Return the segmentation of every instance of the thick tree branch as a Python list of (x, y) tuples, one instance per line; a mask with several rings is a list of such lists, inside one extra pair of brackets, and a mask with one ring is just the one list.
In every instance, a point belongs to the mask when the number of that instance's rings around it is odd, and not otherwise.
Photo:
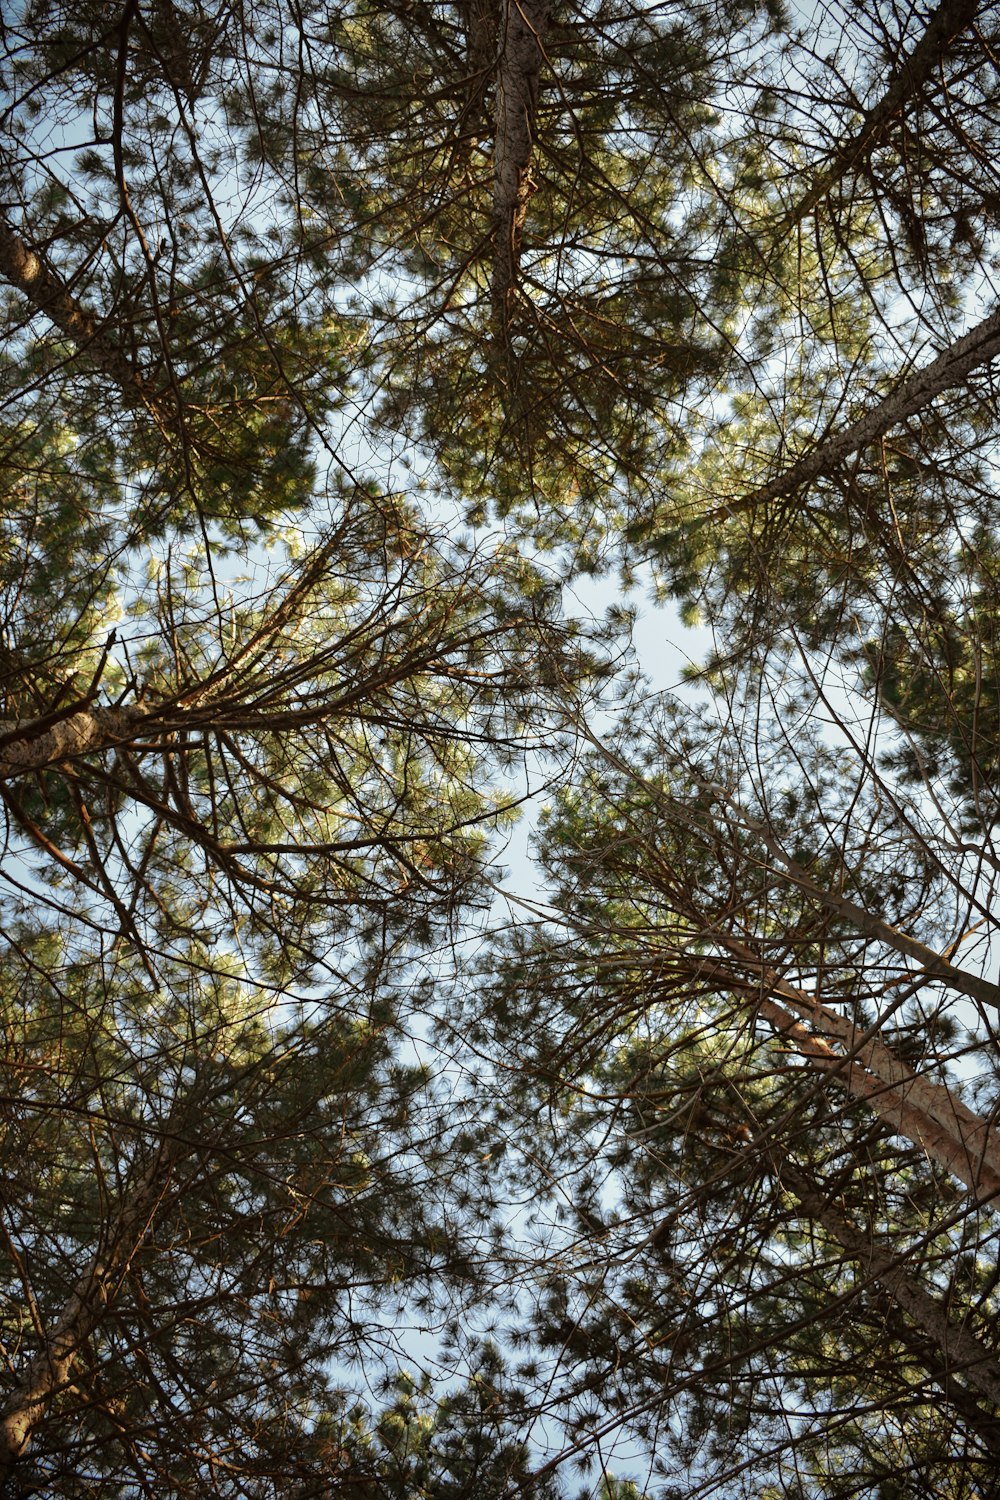
[(0, 780), (32, 772), (123, 741), (131, 737), (144, 716), (139, 709), (94, 706), (64, 715), (49, 715), (39, 719), (23, 721), (0, 721)]
[(776, 500), (788, 499), (852, 455), (872, 445), (897, 425), (924, 410), (937, 396), (962, 384), (973, 371), (990, 363), (1000, 354), (1000, 307), (939, 354), (933, 361), (904, 378), (897, 388), (846, 429), (820, 440), (814, 448), (772, 480), (705, 513), (697, 524), (717, 524)]
[(891, 121), (920, 90), (944, 58), (955, 41), (975, 20), (980, 0), (943, 0), (931, 16), (922, 37), (891, 73), (885, 91), (879, 100), (867, 110), (856, 133), (838, 148), (834, 162), (819, 175), (805, 194), (782, 217), (778, 232), (785, 235), (800, 224), (850, 171), (862, 163), (883, 138)]
[(129, 404), (149, 410), (164, 426), (176, 422), (176, 413), (160, 393), (156, 392), (110, 334), (107, 327), (72, 294), (60, 276), (41, 253), (31, 248), (5, 220), (0, 217), (0, 275), (24, 294), (35, 310), (41, 313), (72, 342), (96, 369), (113, 381)]

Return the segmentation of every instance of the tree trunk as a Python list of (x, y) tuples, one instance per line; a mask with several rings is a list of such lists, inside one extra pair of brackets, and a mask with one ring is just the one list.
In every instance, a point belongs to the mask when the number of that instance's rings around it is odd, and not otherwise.
[(803, 868), (787, 854), (768, 826), (747, 814), (728, 793), (722, 793), (741, 824), (759, 835), (767, 850), (784, 866), (791, 884), (805, 891), (828, 910), (848, 920), (862, 935), (881, 942), (902, 956), (916, 962), (929, 979), (938, 979), (950, 989), (994, 1009), (1000, 1009), (1000, 986), (982, 976), (960, 969), (930, 947), (907, 935), (848, 898), (828, 890), (813, 880)]
[(960, 1376), (995, 1407), (1000, 1409), (1000, 1367), (994, 1354), (969, 1332), (952, 1322), (945, 1307), (909, 1275), (900, 1257), (857, 1228), (835, 1210), (810, 1184), (803, 1174), (785, 1162), (779, 1162), (776, 1169), (780, 1182), (794, 1194), (806, 1216), (818, 1224), (841, 1245), (851, 1259), (860, 1264), (940, 1350), (949, 1374)]
[[(751, 967), (752, 979), (743, 978), (712, 958), (693, 959), (699, 979), (710, 978), (734, 991), (753, 989), (755, 1006), (761, 1017), (819, 1072), (853, 1098), (866, 1104), (894, 1134), (910, 1140), (931, 1160), (958, 1178), (979, 1201), (986, 1202), (1000, 1196), (1000, 1144), (988, 1122), (973, 1112), (946, 1086), (916, 1074), (889, 1048), (758, 962), (743, 945), (719, 936), (741, 963)], [(835, 1038), (845, 1050), (836, 1050), (817, 1030)], [(780, 996), (792, 1010), (787, 1009), (772, 996)], [(791, 1010), (810, 1023), (803, 1026)]]
[(501, 23), (501, 43), (497, 79), (493, 214), (494, 220), (494, 258), (491, 287), (494, 335), (506, 345), (512, 299), (515, 295), (522, 234), (529, 201), (534, 189), (530, 173), (542, 59), (542, 42), (549, 14), (549, 0), (505, 0)]
[(934, 1341), (925, 1335), (921, 1335), (907, 1319), (897, 1304), (886, 1294), (886, 1322), (892, 1337), (905, 1344), (944, 1394), (949, 1404), (958, 1414), (967, 1429), (975, 1433), (989, 1452), (993, 1454), (1000, 1465), (1000, 1416), (990, 1414), (981, 1407), (972, 1392), (958, 1380)]
[(464, 102), (460, 119), (460, 135), (465, 136), (479, 136), (487, 125), (484, 104), (488, 86), (495, 69), (497, 38), (497, 0), (468, 0), (465, 8), (466, 24), (466, 59), (468, 71)]
[(77, 1281), (45, 1341), (0, 1412), (0, 1480), (7, 1478), (30, 1446), (33, 1433), (42, 1422), (54, 1398), (69, 1384), (73, 1367), (82, 1346), (114, 1300), (122, 1280), (145, 1237), (154, 1214), (183, 1150), (178, 1142), (163, 1145), (156, 1158), (142, 1176), (130, 1197), (126, 1199), (86, 1272)]

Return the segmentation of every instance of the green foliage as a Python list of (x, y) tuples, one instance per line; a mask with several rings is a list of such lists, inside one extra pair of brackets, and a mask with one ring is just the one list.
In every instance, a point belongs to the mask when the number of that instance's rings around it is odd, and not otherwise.
[[(505, 1080), (496, 1102), (497, 1124), (516, 1140), (520, 1119), (551, 1117), (559, 1126), (522, 1166), (527, 1192), (560, 1183), (562, 1256), (535, 1309), (525, 1377), (564, 1391), (564, 1421), (574, 1438), (620, 1424), (672, 1497), (700, 1490), (721, 1494), (744, 1473), (767, 1494), (841, 1497), (897, 1482), (905, 1451), (905, 1493), (976, 1494), (995, 1469), (996, 1413), (957, 1374), (949, 1379), (933, 1321), (939, 1304), (979, 1340), (984, 1362), (996, 1361), (993, 1276), (994, 1217), (969, 1203), (916, 1139), (878, 1115), (842, 1070), (817, 1067), (816, 1058), (835, 1059), (838, 1018), (847, 1016), (891, 1051), (865, 1066), (907, 1063), (961, 1095), (951, 1064), (964, 1039), (949, 1003), (909, 985), (886, 1016), (885, 999), (908, 983), (904, 965), (828, 895), (844, 889), (906, 930), (942, 900), (932, 857), (916, 836), (904, 847), (900, 825), (845, 776), (852, 757), (759, 732), (755, 752), (768, 760), (762, 787), (720, 745), (721, 727), (680, 707), (651, 722), (648, 704), (621, 725), (619, 744), (593, 751), (543, 817), (538, 840), (552, 918), (501, 940), (491, 1004), (496, 1059), (519, 1058), (520, 1097)], [(927, 1305), (894, 1300), (895, 1284), (868, 1268), (870, 1245), (886, 1245), (922, 1284)], [(985, 1275), (971, 1299), (959, 1290), (964, 1275)], [(884, 1072), (874, 1098), (888, 1098), (891, 1073)]]
[[(326, 3), (31, 0), (0, 23), (5, 106), (0, 165), (0, 790), (4, 816), (0, 991), (4, 1270), (0, 1274), (0, 1484), (5, 1494), (484, 1499), (585, 1492), (612, 1496), (991, 1496), (998, 1435), (994, 982), (997, 775), (995, 276), (1000, 207), (995, 5), (843, 6), (808, 22), (778, 3)], [(716, 633), (686, 697), (656, 705), (620, 650), (633, 602), (609, 599), (603, 626), (565, 619), (560, 585), (615, 567)], [(537, 885), (499, 916), (495, 842), (537, 795)]]

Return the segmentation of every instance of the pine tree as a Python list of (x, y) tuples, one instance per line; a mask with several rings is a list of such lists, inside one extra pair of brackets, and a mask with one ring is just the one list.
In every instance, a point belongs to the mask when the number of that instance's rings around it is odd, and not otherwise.
[(713, 386), (731, 348), (714, 316), (718, 298), (736, 294), (745, 255), (727, 239), (716, 209), (711, 167), (732, 145), (716, 128), (721, 95), (775, 21), (767, 7), (746, 3), (642, 8), (627, 0), (586, 7), (464, 2), (450, 7), (413, 3), (371, 9), (345, 3), (299, 22), (309, 40), (315, 110), (296, 122), (299, 149), (327, 167), (296, 184), (311, 219), (335, 221), (345, 196), (358, 197), (367, 272), (352, 304), (367, 330), (372, 364), (366, 398), (379, 434), (433, 463), (433, 483), (476, 518), (496, 510), (548, 548), (566, 549), (579, 569), (601, 566), (608, 538), (667, 472), (671, 455), (685, 449), (684, 403)]
[[(941, 954), (929, 914), (948, 910), (947, 879), (930, 838), (883, 803), (888, 791), (875, 765), (757, 728), (751, 757), (741, 762), (730, 727), (678, 708), (650, 732), (648, 704), (621, 726), (621, 750), (595, 749), (544, 821), (540, 852), (551, 883), (546, 916), (502, 944), (493, 1034), (502, 1086), (488, 1130), (506, 1134), (523, 1178), (559, 1218), (523, 1374), (546, 1392), (544, 1409), (565, 1424), (567, 1451), (624, 1434), (668, 1495), (727, 1494), (741, 1476), (754, 1494), (841, 1497), (897, 1485), (896, 1494), (993, 1494), (1000, 1398), (995, 1299), (997, 1161), (991, 1103), (997, 1073), (990, 1040), (1000, 992), (957, 954)], [(508, 1058), (520, 1059), (521, 1089), (512, 1092)], [(964, 896), (977, 904), (985, 895), (969, 876)], [(527, 1153), (519, 1143), (528, 1117), (535, 1143)], [(765, 760), (767, 776), (755, 786), (755, 757)], [(970, 1059), (980, 1075), (969, 1095)]]
[[(9, 88), (0, 261), (3, 280), (0, 791), (6, 823), (2, 977), (5, 1179), (0, 1477), (8, 1493), (234, 1495), (385, 1494), (389, 1449), (354, 1441), (341, 1390), (352, 1361), (395, 1374), (384, 1331), (404, 1302), (433, 1324), (439, 1302), (475, 1288), (474, 1245), (489, 1214), (450, 1212), (441, 1200), (462, 1166), (434, 1079), (409, 1041), (413, 971), (485, 900), (484, 853), (518, 797), (518, 765), (560, 732), (551, 686), (591, 670), (585, 643), (553, 616), (543, 576), (511, 546), (452, 537), (414, 502), (347, 463), (353, 333), (316, 237), (289, 211), (283, 181), (237, 123), (268, 83), (274, 24), (262, 14), (247, 31), (235, 11), (127, 3), (113, 16), (105, 6), (27, 7), (4, 31)], [(525, 1467), (509, 1423), (497, 1417), (494, 1451)], [(449, 1490), (430, 1448), (424, 1469)], [(470, 1420), (456, 1395), (454, 1428)]]
[[(5, 812), (2, 979), (6, 1194), (0, 1468), (8, 1492), (212, 1495), (558, 1493), (567, 1454), (609, 1495), (633, 1492), (605, 1459), (619, 1429), (670, 1493), (990, 1495), (997, 1452), (995, 1017), (1000, 991), (988, 973), (995, 853), (995, 257), (999, 206), (995, 5), (843, 5), (825, 37), (772, 3), (552, 6), (540, 0), (242, 7), (191, 0), (37, 1), (2, 22), (0, 477), (0, 790)], [(633, 709), (603, 746), (579, 699), (602, 663), (559, 613), (552, 578), (602, 569), (651, 562), (658, 589), (713, 625), (715, 716)], [(518, 800), (511, 773), (545, 758), (565, 779), (540, 832), (548, 919), (510, 931), (470, 980), (463, 923), (492, 898), (488, 843)], [(401, 1300), (455, 1344), (456, 1383), (445, 1393), (379, 1351)], [(383, 1384), (382, 1411), (342, 1393), (350, 1359)], [(502, 541), (462, 537), (453, 516), (502, 519)], [(517, 1373), (484, 1335), (502, 1321), (525, 1356)], [(448, 1010), (443, 943), (462, 955), (460, 996)]]

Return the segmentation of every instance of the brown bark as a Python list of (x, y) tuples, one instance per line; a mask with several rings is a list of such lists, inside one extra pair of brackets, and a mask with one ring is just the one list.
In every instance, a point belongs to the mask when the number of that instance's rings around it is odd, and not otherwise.
[(863, 1233), (838, 1212), (808, 1181), (805, 1175), (785, 1162), (780, 1162), (777, 1169), (779, 1180), (796, 1198), (805, 1214), (841, 1245), (851, 1259), (859, 1263), (940, 1350), (948, 1373), (960, 1376), (995, 1407), (1000, 1407), (1000, 1367), (994, 1354), (964, 1328), (952, 1321), (945, 1306), (908, 1273), (904, 1261), (869, 1234)]
[(35, 771), (120, 742), (132, 736), (143, 716), (138, 709), (93, 706), (61, 716), (50, 715), (40, 719), (24, 721), (0, 721), (0, 781)]
[(73, 295), (60, 276), (41, 254), (30, 247), (7, 222), (0, 218), (0, 275), (23, 293), (35, 309), (49, 319), (86, 357), (92, 366), (111, 379), (131, 405), (144, 407), (168, 424), (175, 414), (159, 393), (155, 392), (98, 318)]
[(542, 60), (542, 42), (549, 15), (549, 0), (505, 0), (501, 23), (501, 42), (497, 78), (493, 211), (494, 223), (494, 257), (491, 290), (495, 335), (506, 343), (512, 298), (515, 294), (523, 230), (529, 200), (534, 190), (530, 172)]
[(1000, 1196), (1000, 1141), (988, 1122), (969, 1109), (947, 1086), (916, 1074), (884, 1044), (858, 1030), (851, 1022), (761, 964), (745, 946), (720, 934), (712, 934), (753, 976), (749, 982), (710, 958), (697, 959), (699, 978), (712, 978), (735, 992), (754, 984), (758, 1014), (801, 1056), (850, 1097), (866, 1104), (893, 1133), (911, 1141), (931, 1160), (955, 1176), (983, 1203)]
[(932, 14), (921, 38), (891, 74), (886, 88), (880, 99), (866, 112), (859, 128), (851, 139), (838, 148), (835, 161), (821, 173), (807, 192), (782, 218), (778, 232), (786, 233), (798, 226), (848, 173), (866, 159), (883, 138), (892, 119), (900, 113), (908, 100), (914, 97), (946, 55), (954, 42), (974, 21), (978, 8), (978, 0), (944, 0)]
[(72, 1371), (81, 1349), (102, 1318), (105, 1309), (112, 1303), (127, 1269), (140, 1248), (181, 1152), (179, 1144), (164, 1146), (122, 1206), (105, 1239), (94, 1256), (87, 1271), (79, 1278), (47, 1335), (42, 1349), (34, 1358), (0, 1411), (0, 1477), (8, 1476), (30, 1446), (33, 1433), (42, 1422), (54, 1398), (71, 1383)]
[(925, 409), (937, 396), (962, 384), (969, 374), (1000, 356), (1000, 307), (925, 365), (901, 380), (897, 388), (844, 430), (823, 439), (809, 452), (770, 481), (707, 512), (701, 521), (716, 524), (776, 500), (789, 498), (852, 455), (874, 444), (895, 426)]

